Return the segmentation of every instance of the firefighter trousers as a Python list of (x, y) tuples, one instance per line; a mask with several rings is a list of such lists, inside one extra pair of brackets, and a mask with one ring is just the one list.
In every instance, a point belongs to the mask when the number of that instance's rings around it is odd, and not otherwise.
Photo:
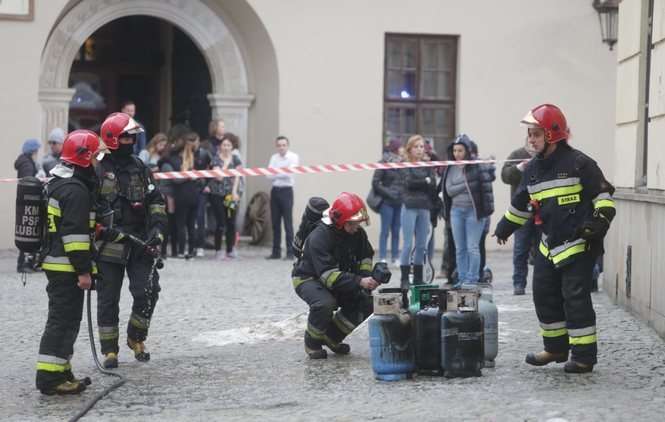
[(373, 312), (373, 304), (371, 295), (362, 290), (346, 293), (336, 293), (328, 289), (318, 280), (310, 280), (302, 283), (296, 289), (296, 294), (309, 305), (309, 317), (306, 331), (314, 342), (319, 342), (308, 347), (324, 344), (336, 346)]
[(133, 297), (132, 311), (127, 328), (127, 336), (135, 341), (145, 341), (147, 337), (150, 323), (160, 291), (159, 278), (157, 271), (153, 271), (154, 259), (145, 253), (139, 248), (132, 248), (126, 265), (114, 263), (99, 261), (98, 268), (101, 275), (101, 280), (97, 286), (97, 319), (102, 353), (118, 353), (119, 325), (119, 303), (124, 276), (126, 271), (129, 281), (129, 290)]
[(45, 271), (48, 282), (46, 289), (48, 296), (48, 317), (40, 343), (36, 377), (36, 387), (42, 391), (49, 390), (71, 378), (71, 371), (70, 360), (73, 354), (73, 347), (79, 332), (83, 309), (84, 291), (78, 287), (78, 276), (74, 273), (50, 271)]
[(537, 253), (534, 267), (533, 286), (533, 295), (536, 311), (540, 324), (545, 350), (552, 353), (566, 353), (570, 350), (572, 359), (582, 364), (595, 364), (597, 360), (596, 323), (591, 297), (592, 272), (595, 259), (590, 252), (582, 252), (572, 263), (557, 269), (552, 262), (541, 253)]

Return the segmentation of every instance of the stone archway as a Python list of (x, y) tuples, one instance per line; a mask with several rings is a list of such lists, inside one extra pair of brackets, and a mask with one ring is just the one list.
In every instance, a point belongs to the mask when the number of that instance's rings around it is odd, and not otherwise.
[(201, 51), (207, 62), (211, 76), (213, 92), (208, 95), (213, 118), (224, 118), (228, 130), (238, 134), (241, 138), (246, 139), (248, 132), (249, 108), (255, 99), (248, 91), (248, 70), (238, 45), (224, 20), (201, 0), (82, 0), (70, 9), (53, 28), (42, 55), (39, 85), (39, 101), (42, 106), (42, 134), (44, 140), (53, 127), (67, 127), (69, 104), (75, 91), (67, 86), (73, 59), (83, 42), (99, 28), (112, 20), (132, 15), (143, 15), (155, 17), (173, 24), (188, 34)]

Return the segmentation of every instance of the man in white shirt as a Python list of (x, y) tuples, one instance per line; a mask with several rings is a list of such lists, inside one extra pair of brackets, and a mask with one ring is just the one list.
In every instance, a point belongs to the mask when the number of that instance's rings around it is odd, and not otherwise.
[[(294, 179), (293, 175), (284, 174), (268, 176), (272, 181), (271, 198), (271, 212), (273, 231), (273, 246), (271, 255), (267, 259), (281, 259), (281, 220), (284, 220), (286, 246), (286, 259), (293, 260), (293, 229), (292, 216), (294, 197), (293, 187), (294, 185)], [(299, 165), (299, 158), (296, 153), (289, 151), (289, 140), (284, 136), (278, 136), (275, 141), (277, 153), (273, 154), (269, 163), (269, 167), (277, 168), (295, 166)]]

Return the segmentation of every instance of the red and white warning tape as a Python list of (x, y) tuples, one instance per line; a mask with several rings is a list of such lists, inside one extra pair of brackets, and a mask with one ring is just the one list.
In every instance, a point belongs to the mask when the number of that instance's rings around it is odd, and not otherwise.
[[(176, 172), (158, 172), (153, 174), (154, 178), (159, 180), (166, 179), (186, 179), (215, 178), (239, 176), (268, 176), (284, 174), (290, 175), (345, 172), (356, 171), (362, 171), (382, 169), (396, 169), (426, 167), (438, 167), (452, 165), (479, 164), (484, 164), (515, 161), (524, 161), (520, 159), (514, 160), (496, 160), (489, 159), (483, 160), (441, 161), (414, 162), (380, 163), (334, 164), (282, 167), (278, 168), (270, 167), (241, 168), (221, 170), (196, 170)], [(0, 183), (5, 182), (17, 182), (18, 178), (0, 178)]]

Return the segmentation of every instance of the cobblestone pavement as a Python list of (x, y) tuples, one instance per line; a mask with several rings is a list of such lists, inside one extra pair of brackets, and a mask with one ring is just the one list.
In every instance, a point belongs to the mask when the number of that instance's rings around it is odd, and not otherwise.
[[(496, 369), (485, 369), (481, 378), (447, 380), (427, 377), (396, 383), (375, 382), (370, 367), (366, 324), (350, 336), (351, 356), (309, 362), (304, 356), (301, 340), (306, 308), (290, 288), (290, 262), (265, 260), (268, 249), (240, 248), (238, 260), (222, 262), (207, 258), (190, 261), (168, 259), (162, 275), (162, 291), (148, 343), (153, 358), (147, 365), (134, 361), (126, 347), (121, 348), (119, 372), (128, 378), (127, 384), (100, 401), (84, 420), (107, 421), (296, 420), (409, 420), (548, 421), (595, 421), (664, 420), (665, 401), (665, 344), (650, 328), (610, 302), (602, 292), (594, 295), (600, 335), (600, 359), (593, 374), (566, 375), (560, 364), (536, 369), (523, 363), (525, 352), (541, 350), (531, 296), (512, 296), (510, 252), (493, 252), (488, 257), (495, 274), (495, 300), (499, 307), (500, 329), (500, 349)], [(93, 385), (80, 397), (43, 397), (34, 388), (35, 359), (46, 316), (45, 275), (30, 275), (24, 288), (15, 272), (15, 254), (0, 254), (0, 275), (3, 288), (0, 294), (0, 318), (2, 322), (0, 420), (33, 421), (63, 420), (74, 415), (90, 397), (115, 380), (97, 373), (90, 354), (86, 322), (82, 324), (73, 363), (76, 375), (93, 377)], [(129, 292), (125, 287), (121, 307), (121, 321), (127, 322), (130, 307)]]

